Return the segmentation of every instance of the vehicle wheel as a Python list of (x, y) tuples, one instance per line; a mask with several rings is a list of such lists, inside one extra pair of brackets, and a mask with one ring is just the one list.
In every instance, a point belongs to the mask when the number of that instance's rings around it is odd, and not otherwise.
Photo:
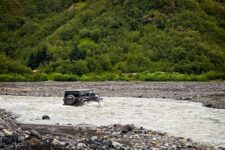
[(84, 104), (86, 101), (86, 99), (82, 99), (80, 102), (80, 106), (84, 105)]
[(65, 99), (64, 103), (67, 105), (71, 105), (74, 104), (75, 100), (75, 97), (72, 95), (68, 95)]
[(99, 103), (103, 101), (103, 98), (99, 98), (98, 97), (97, 102), (99, 102)]

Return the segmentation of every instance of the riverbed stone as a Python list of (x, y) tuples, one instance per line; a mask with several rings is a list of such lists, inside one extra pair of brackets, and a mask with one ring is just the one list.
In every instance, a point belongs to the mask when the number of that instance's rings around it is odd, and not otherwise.
[(4, 136), (6, 137), (2, 137), (2, 142), (7, 145), (8, 145), (12, 143), (13, 143), (13, 136), (6, 136), (8, 137)]
[(4, 132), (5, 136), (10, 136), (14, 133), (6, 129), (3, 129), (3, 134)]
[(78, 143), (77, 145), (77, 149), (82, 149), (87, 147), (88, 146), (84, 143)]
[(57, 145), (59, 145), (60, 141), (56, 139), (53, 139), (52, 144)]
[(50, 116), (46, 115), (43, 115), (42, 118), (42, 120), (50, 120)]
[(114, 141), (113, 141), (112, 144), (115, 148), (120, 148), (124, 145), (118, 142)]
[(5, 123), (5, 121), (4, 120), (0, 118), (0, 125), (4, 125)]
[(25, 137), (21, 135), (19, 135), (18, 138), (18, 142), (22, 143), (25, 139)]
[(0, 123), (0, 131), (4, 129), (4, 125), (1, 125)]
[(90, 148), (95, 149), (99, 146), (95, 144), (92, 144), (91, 143)]
[(31, 130), (31, 132), (30, 132), (32, 136), (34, 136), (38, 138), (41, 138), (41, 136), (39, 132), (35, 130)]
[(93, 136), (89, 139), (93, 142), (95, 141), (99, 138), (97, 136)]
[(6, 135), (2, 132), (0, 132), (0, 137), (4, 137)]

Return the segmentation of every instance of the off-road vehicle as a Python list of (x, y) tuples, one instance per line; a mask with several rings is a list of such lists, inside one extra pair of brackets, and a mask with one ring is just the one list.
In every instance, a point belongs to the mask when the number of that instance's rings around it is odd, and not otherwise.
[(64, 105), (71, 105), (80, 106), (84, 104), (85, 102), (96, 101), (94, 102), (99, 102), (103, 100), (103, 99), (99, 97), (99, 96), (95, 94), (93, 90), (87, 89), (75, 89), (73, 90), (68, 90), (64, 92), (64, 96), (63, 101), (64, 101)]

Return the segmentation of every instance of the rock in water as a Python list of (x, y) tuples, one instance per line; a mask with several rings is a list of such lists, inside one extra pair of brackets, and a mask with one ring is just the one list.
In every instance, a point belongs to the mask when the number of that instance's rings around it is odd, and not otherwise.
[(42, 118), (42, 120), (50, 120), (50, 117), (47, 115), (43, 115)]

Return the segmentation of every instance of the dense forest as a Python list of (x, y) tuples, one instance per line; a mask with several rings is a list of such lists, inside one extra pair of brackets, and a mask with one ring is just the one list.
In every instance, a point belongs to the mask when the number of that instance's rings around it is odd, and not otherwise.
[(6, 81), (11, 80), (20, 81), (28, 79), (33, 81), (50, 79), (57, 80), (88, 80), (93, 76), (92, 80), (138, 79), (147, 80), (192, 80), (225, 79), (225, 0), (28, 0), (0, 0), (0, 81)]

